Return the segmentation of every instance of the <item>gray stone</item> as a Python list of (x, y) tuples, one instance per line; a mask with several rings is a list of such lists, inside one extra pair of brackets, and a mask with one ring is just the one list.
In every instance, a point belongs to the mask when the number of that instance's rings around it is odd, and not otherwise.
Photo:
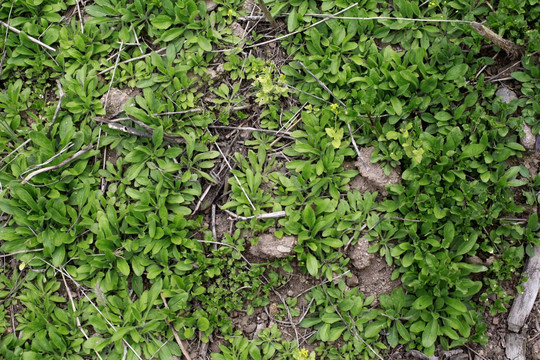
[(540, 339), (539, 339), (535, 341), (532, 346), (531, 357), (534, 360), (540, 360)]
[(394, 184), (401, 184), (401, 176), (399, 168), (392, 168), (389, 175), (386, 175), (382, 167), (378, 164), (371, 163), (370, 160), (375, 147), (368, 147), (360, 149), (360, 154), (363, 161), (359, 160), (355, 163), (355, 165), (360, 173), (361, 177), (370, 184), (384, 196), (387, 196), (386, 186)]
[(536, 145), (536, 136), (532, 134), (532, 130), (530, 126), (523, 122), (522, 127), (524, 134), (520, 139), (521, 144), (528, 150), (534, 150)]
[(217, 6), (218, 5), (215, 1), (211, 0), (205, 0), (206, 4), (207, 12), (209, 12), (215, 9)]
[(495, 95), (502, 98), (499, 101), (509, 104), (512, 100), (517, 98), (517, 95), (511, 90), (505, 87), (501, 87), (496, 91)]
[(349, 253), (350, 258), (354, 267), (360, 270), (367, 268), (371, 264), (371, 260), (376, 256), (374, 254), (368, 253), (369, 244), (368, 240), (362, 237), (359, 240), (357, 244), (353, 247)]
[(259, 236), (259, 239), (256, 245), (251, 247), (249, 251), (253, 255), (258, 257), (267, 258), (283, 258), (287, 256), (292, 254), (297, 243), (297, 239), (292, 236), (285, 236), (280, 239), (272, 234), (264, 234)]

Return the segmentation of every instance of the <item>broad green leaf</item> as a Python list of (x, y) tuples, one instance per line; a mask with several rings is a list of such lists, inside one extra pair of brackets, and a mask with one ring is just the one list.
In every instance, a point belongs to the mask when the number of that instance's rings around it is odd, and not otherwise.
[(467, 309), (465, 305), (459, 300), (454, 298), (446, 297), (444, 299), (445, 303), (456, 310), (464, 313), (467, 312)]
[(162, 144), (163, 140), (163, 128), (164, 127), (160, 126), (155, 129), (152, 135), (152, 139), (154, 144), (154, 146), (156, 149)]
[(445, 80), (456, 80), (460, 78), (463, 78), (467, 72), (469, 68), (470, 67), (466, 64), (459, 64), (450, 68), (447, 73), (445, 77)]
[(444, 240), (445, 244), (449, 245), (453, 241), (455, 234), (455, 229), (454, 225), (452, 221), (448, 221), (445, 225), (443, 231)]
[(433, 304), (433, 297), (430, 295), (422, 295), (416, 299), (412, 305), (414, 309), (421, 310), (425, 309)]
[(152, 24), (155, 28), (164, 30), (169, 28), (172, 24), (173, 23), (172, 19), (168, 16), (163, 14), (161, 14), (157, 16), (151, 21)]
[(202, 49), (206, 51), (210, 51), (212, 50), (212, 46), (211, 43), (206, 37), (202, 36), (198, 36), (197, 38), (197, 42)]
[(347, 327), (345, 326), (338, 326), (336, 327), (332, 327), (330, 330), (329, 334), (328, 341), (336, 341), (341, 335), (346, 328), (347, 330)]
[(130, 267), (126, 260), (124, 258), (120, 258), (120, 256), (117, 260), (117, 266), (120, 272), (125, 276), (129, 276), (130, 271)]
[(436, 319), (431, 319), (428, 323), (422, 335), (422, 345), (426, 348), (431, 347), (435, 342), (437, 338), (439, 329), (438, 320)]
[(164, 32), (161, 37), (161, 41), (165, 42), (169, 42), (176, 39), (184, 33), (185, 29), (185, 28), (181, 26), (179, 27), (175, 27)]
[(397, 115), (401, 115), (402, 113), (402, 106), (401, 101), (395, 96), (390, 99), (394, 111)]
[(208, 319), (204, 317), (201, 317), (197, 319), (197, 327), (198, 327), (200, 331), (205, 331), (209, 329), (210, 325), (210, 323)]
[(527, 73), (523, 72), (515, 72), (511, 73), (511, 75), (513, 78), (521, 82), (527, 82), (532, 80), (532, 79)]
[(311, 254), (307, 254), (307, 257), (306, 264), (308, 272), (313, 276), (317, 276), (318, 271), (319, 267), (319, 263), (315, 256)]
[(423, 80), (422, 81), (420, 85), (421, 91), (424, 93), (431, 93), (437, 86), (437, 84), (438, 82), (436, 77), (430, 77)]
[(309, 204), (304, 208), (303, 215), (303, 220), (306, 225), (310, 228), (314, 228), (313, 227), (315, 224), (315, 220), (316, 220), (315, 216), (315, 212), (312, 207), (311, 204)]
[(379, 336), (381, 332), (381, 330), (385, 328), (386, 326), (386, 321), (376, 321), (369, 323), (365, 328), (364, 336), (367, 338), (374, 338)]
[(293, 8), (291, 12), (289, 14), (287, 22), (288, 32), (290, 33), (294, 31), (298, 26), (298, 15), (296, 11), (296, 8)]
[(330, 333), (330, 329), (331, 325), (326, 323), (319, 329), (319, 332), (320, 340), (325, 342), (329, 340)]
[(317, 317), (318, 318), (305, 318), (299, 325), (305, 328), (313, 327), (314, 325), (318, 324), (322, 321), (321, 319)]
[(469, 144), (464, 147), (461, 156), (463, 158), (468, 158), (477, 156), (481, 154), (486, 148), (486, 146), (482, 144)]

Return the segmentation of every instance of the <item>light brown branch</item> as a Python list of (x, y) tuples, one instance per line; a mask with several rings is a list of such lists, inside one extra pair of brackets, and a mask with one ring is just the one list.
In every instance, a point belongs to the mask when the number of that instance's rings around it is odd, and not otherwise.
[[(173, 328), (175, 327), (171, 325), (168, 320), (165, 320), (168, 325), (171, 329), (175, 338), (175, 339), (179, 346), (184, 356), (187, 360), (191, 360), (191, 358), (182, 341), (179, 337), (177, 331)], [(160, 295), (166, 309), (169, 310), (169, 308), (166, 300), (162, 293)]]
[(93, 148), (93, 144), (91, 144), (84, 148), (85, 149), (80, 150), (59, 164), (52, 166), (47, 167), (40, 169), (34, 171), (25, 177), (21, 184), (25, 184), (33, 177), (37, 175), (48, 171), (55, 170), (56, 170), (65, 165), (69, 163), (79, 157)]
[[(33, 37), (29, 35), (26, 35), (29, 39), (31, 41), (34, 43), (39, 45), (44, 48), (53, 52), (57, 52), (55, 51), (57, 50), (48, 45)], [(2, 21), (0, 21), (0, 25), (1, 25), (12, 31), (17, 34), (21, 34), (21, 31), (10, 25)]]

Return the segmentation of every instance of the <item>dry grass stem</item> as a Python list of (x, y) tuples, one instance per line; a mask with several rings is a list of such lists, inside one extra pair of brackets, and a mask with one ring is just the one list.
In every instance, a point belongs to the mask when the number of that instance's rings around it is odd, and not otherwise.
[[(191, 360), (191, 358), (182, 341), (179, 337), (177, 332), (171, 324), (170, 324), (168, 320), (165, 320), (168, 325), (172, 331), (176, 341), (178, 344), (184, 356), (187, 360)], [(169, 310), (169, 308), (166, 300), (162, 293), (161, 295), (160, 293), (161, 298), (166, 309)]]
[(39, 174), (49, 171), (56, 170), (69, 163), (79, 157), (93, 148), (93, 144), (91, 144), (84, 148), (85, 149), (80, 150), (59, 164), (39, 169), (32, 172), (24, 178), (21, 184), (26, 184), (30, 179)]
[[(31, 36), (27, 35), (26, 35), (29, 39), (29, 40), (38, 45), (50, 51), (55, 52), (56, 52), (56, 49), (55, 49), (50, 46)], [(2, 21), (0, 21), (0, 25), (1, 25), (12, 31), (17, 34), (21, 34), (21, 31), (6, 23)]]

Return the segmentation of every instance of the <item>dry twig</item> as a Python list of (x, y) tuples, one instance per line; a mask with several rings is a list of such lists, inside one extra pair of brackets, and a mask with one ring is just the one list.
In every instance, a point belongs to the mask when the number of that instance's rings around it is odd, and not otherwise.
[[(68, 285), (63, 270), (61, 273), (64, 284), (65, 287), (69, 297), (73, 313), (76, 314), (77, 310), (76, 309), (73, 297), (70, 289)], [(81, 332), (87, 341), (89, 338), (86, 332), (83, 328), (79, 318), (77, 315), (75, 315), (76, 323), (78, 328)], [(94, 349), (94, 351), (97, 356), (100, 360), (104, 360), (103, 359), (100, 355), (97, 350)], [(64, 271), (66, 270), (62, 268)]]
[[(55, 49), (50, 46), (31, 36), (30, 35), (26, 35), (29, 39), (32, 42), (39, 45), (44, 48), (53, 52), (56, 52), (56, 49)], [(21, 31), (10, 25), (2, 21), (0, 21), (0, 25), (1, 25), (12, 31), (17, 34), (21, 34)]]
[[(173, 328), (175, 327), (171, 325), (168, 320), (165, 320), (167, 324), (171, 329), (175, 338), (175, 339), (179, 346), (184, 356), (187, 360), (191, 360), (191, 358), (182, 341), (179, 337), (177, 331)], [(166, 309), (169, 310), (169, 308), (166, 300), (162, 293), (160, 293), (161, 298)]]
[(248, 217), (240, 216), (230, 211), (225, 209), (220, 209), (225, 212), (233, 218), (231, 219), (240, 220), (249, 220), (254, 218), (259, 220), (262, 219), (268, 219), (285, 217), (286, 215), (285, 211), (280, 211), (269, 213), (250, 216)]
[(335, 14), (334, 15), (330, 15), (324, 19), (310, 25), (306, 27), (288, 34), (274, 38), (274, 39), (259, 43), (247, 46), (245, 47), (248, 48), (252, 48), (262, 46), (271, 43), (276, 42), (295, 35), (306, 31), (335, 17), (359, 5), (359, 3), (355, 3), (346, 8), (341, 10)]
[(80, 150), (59, 164), (39, 169), (34, 171), (25, 177), (21, 183), (21, 184), (25, 184), (33, 177), (39, 174), (49, 171), (58, 169), (74, 160), (93, 148), (93, 144), (91, 144), (84, 148), (85, 149)]

